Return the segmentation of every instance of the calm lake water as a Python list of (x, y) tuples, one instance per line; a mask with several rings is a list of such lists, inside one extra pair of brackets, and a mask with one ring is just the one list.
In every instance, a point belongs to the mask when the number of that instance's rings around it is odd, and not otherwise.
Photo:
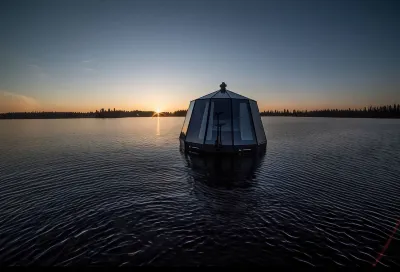
[[(266, 155), (257, 160), (252, 158), (215, 160), (180, 154), (178, 137), (184, 118), (71, 119), (67, 120), (0, 120), (0, 265), (239, 265), (292, 265), (371, 266), (388, 239), (400, 217), (400, 120), (262, 117), (268, 140)], [(400, 267), (400, 236), (399, 229), (381, 260), (383, 266)]]

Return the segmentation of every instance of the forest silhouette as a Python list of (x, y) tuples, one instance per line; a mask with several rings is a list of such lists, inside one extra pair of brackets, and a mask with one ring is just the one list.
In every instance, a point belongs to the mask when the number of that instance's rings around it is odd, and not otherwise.
[(371, 106), (360, 109), (327, 109), (307, 111), (307, 110), (299, 111), (301, 110), (291, 110), (286, 109), (282, 111), (266, 111), (260, 112), (260, 116), (284, 116), (307, 117), (332, 117), (355, 118), (400, 118), (400, 104), (395, 104), (391, 105), (388, 105), (376, 107)]
[[(187, 110), (179, 110), (172, 112), (165, 112), (157, 113), (154, 111), (147, 111), (135, 110), (131, 111), (110, 109), (106, 110), (102, 109), (94, 112), (41, 112), (37, 111), (33, 112), (18, 112), (0, 113), (0, 119), (51, 119), (74, 118), (112, 118), (135, 117), (153, 117), (157, 116), (164, 117), (185, 117)], [(374, 107), (370, 106), (359, 109), (330, 109), (314, 110), (310, 111), (306, 110), (292, 110), (286, 109), (282, 111), (272, 110), (260, 112), (260, 116), (281, 116), (304, 117), (325, 117), (348, 118), (400, 118), (400, 104), (395, 104), (393, 105), (389, 105)]]

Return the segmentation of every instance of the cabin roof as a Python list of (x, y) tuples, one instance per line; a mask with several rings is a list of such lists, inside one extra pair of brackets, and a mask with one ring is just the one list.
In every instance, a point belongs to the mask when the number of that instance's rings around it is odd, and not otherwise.
[(251, 99), (236, 93), (229, 90), (221, 91), (223, 90), (218, 90), (206, 95), (199, 98), (197, 99), (212, 99), (210, 98), (217, 99), (246, 99), (253, 100)]

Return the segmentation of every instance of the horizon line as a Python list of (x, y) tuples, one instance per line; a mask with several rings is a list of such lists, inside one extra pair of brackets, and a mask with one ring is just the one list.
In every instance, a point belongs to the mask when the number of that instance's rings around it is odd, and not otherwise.
[[(400, 105), (399, 103), (395, 103), (391, 104), (385, 104), (373, 105), (371, 104), (367, 106), (351, 107), (328, 107), (316, 109), (296, 109), (288, 107), (283, 107), (283, 109), (267, 109), (259, 110), (259, 112), (267, 112), (294, 111), (315, 111), (338, 110), (362, 110), (372, 108), (392, 107), (393, 106), (399, 107)], [(143, 112), (152, 112), (154, 113), (158, 111), (152, 110), (140, 110), (136, 109), (134, 110), (120, 109), (112, 108), (114, 109), (109, 108), (106, 110), (105, 108), (101, 108), (100, 110), (88, 111), (53, 111), (55, 110), (50, 111), (40, 110), (22, 111), (18, 111), (0, 112), (0, 114), (19, 113), (94, 113), (98, 112), (102, 109), (106, 112), (110, 111), (111, 112), (115, 111), (130, 112), (136, 112), (134, 111)], [(172, 113), (182, 111), (186, 111), (189, 109), (179, 109), (174, 111), (162, 111), (159, 113)]]

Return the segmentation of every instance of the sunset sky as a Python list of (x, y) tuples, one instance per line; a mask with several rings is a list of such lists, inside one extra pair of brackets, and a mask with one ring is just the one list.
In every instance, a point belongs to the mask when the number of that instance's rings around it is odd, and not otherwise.
[(0, 2), (0, 112), (41, 110), (48, 111), (94, 111), (101, 108), (135, 109), (171, 111), (188, 108), (189, 101), (218, 89), (221, 82), (226, 81), (228, 89), (257, 100), (261, 110), (290, 108), (295, 109), (342, 108), (400, 103), (400, 1), (304, 0), (262, 0), (258, 1), (184, 0), (139, 1), (129, 0), (93, 0), (43, 1), (11, 0)]

